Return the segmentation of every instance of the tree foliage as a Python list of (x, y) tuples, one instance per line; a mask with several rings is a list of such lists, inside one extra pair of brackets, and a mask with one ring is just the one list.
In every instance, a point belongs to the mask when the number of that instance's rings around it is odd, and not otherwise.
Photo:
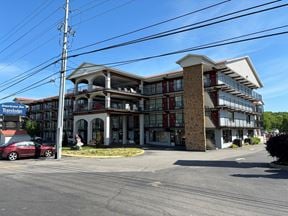
[(33, 137), (39, 134), (40, 129), (36, 121), (31, 120), (27, 120), (25, 123), (25, 129), (30, 136)]
[(279, 135), (277, 136), (272, 137), (267, 141), (266, 145), (266, 149), (272, 157), (276, 157), (278, 161), (279, 162), (283, 162), (287, 163), (288, 161), (288, 135)]
[(264, 112), (263, 117), (264, 130), (271, 132), (270, 131), (277, 129), (281, 132), (288, 132), (288, 112)]

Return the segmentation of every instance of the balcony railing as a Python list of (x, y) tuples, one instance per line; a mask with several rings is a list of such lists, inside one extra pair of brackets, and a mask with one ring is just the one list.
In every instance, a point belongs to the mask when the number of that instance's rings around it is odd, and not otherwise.
[(249, 88), (241, 84), (232, 78), (223, 74), (222, 74), (218, 76), (218, 84), (224, 84), (237, 91), (245, 95), (249, 96), (258, 100), (262, 100), (262, 96), (256, 92)]
[(130, 111), (134, 112), (137, 111), (141, 111), (140, 107), (136, 104), (130, 103), (124, 103), (126, 104), (120, 103), (114, 103), (112, 102), (109, 108), (105, 107), (106, 106), (102, 103), (98, 102), (90, 102), (92, 103), (81, 104), (77, 104), (74, 111), (77, 112), (97, 111), (111, 110), (124, 111)]
[(250, 105), (246, 103), (245, 103), (242, 101), (231, 98), (225, 97), (221, 97), (220, 95), (219, 100), (219, 106), (227, 106), (231, 108), (245, 111), (252, 112), (253, 112), (255, 108), (254, 107), (252, 104)]
[(254, 121), (250, 121), (250, 123), (245, 120), (241, 119), (235, 119), (234, 121), (228, 118), (220, 118), (220, 126), (223, 127), (236, 127), (249, 128), (253, 128), (257, 127), (257, 126)]
[[(76, 89), (76, 94), (80, 94), (90, 92), (106, 90), (111, 90), (120, 92), (125, 93), (140, 94), (141, 92), (139, 88), (137, 87), (128, 87), (130, 86), (124, 87), (115, 87), (115, 86), (108, 89), (102, 86), (89, 85), (85, 86), (78, 87), (77, 91)], [(73, 87), (72, 89), (68, 89), (67, 91), (68, 95), (70, 93), (74, 93), (75, 91), (75, 89)]]

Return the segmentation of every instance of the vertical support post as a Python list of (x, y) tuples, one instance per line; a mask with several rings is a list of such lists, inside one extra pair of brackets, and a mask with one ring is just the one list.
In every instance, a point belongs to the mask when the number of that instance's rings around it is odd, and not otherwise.
[(111, 95), (112, 94), (108, 93), (107, 94), (105, 97), (105, 108), (107, 109), (111, 108)]
[(66, 0), (65, 11), (64, 29), (63, 38), (63, 43), (62, 54), (61, 58), (62, 60), (61, 64), (60, 79), (59, 102), (58, 107), (57, 133), (56, 136), (56, 149), (57, 147), (56, 154), (56, 159), (61, 159), (62, 153), (62, 149), (63, 129), (63, 119), (64, 109), (65, 89), (66, 73), (67, 61), (67, 57), (68, 29), (68, 25), (69, 5), (69, 0)]
[(110, 89), (111, 87), (111, 75), (109, 71), (108, 71), (106, 76), (105, 79), (105, 88)]
[(123, 140), (123, 145), (127, 144), (127, 116), (125, 115), (123, 115), (122, 120), (122, 127), (123, 135), (122, 142)]
[(145, 136), (144, 131), (144, 114), (140, 114), (139, 117), (139, 131), (140, 141), (140, 145), (143, 146), (144, 144), (144, 134)]
[(105, 134), (105, 143), (104, 143), (107, 147), (110, 143), (110, 114), (107, 113), (106, 115), (105, 124), (105, 132), (104, 130)]

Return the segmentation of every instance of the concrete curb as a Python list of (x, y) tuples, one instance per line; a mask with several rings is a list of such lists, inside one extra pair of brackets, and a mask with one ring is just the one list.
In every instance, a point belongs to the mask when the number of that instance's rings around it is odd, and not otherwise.
[(132, 156), (90, 156), (84, 155), (64, 154), (66, 153), (62, 154), (63, 156), (72, 157), (88, 158), (97, 158), (101, 159), (101, 158), (105, 159), (112, 158), (121, 158), (134, 157), (139, 156), (144, 154), (145, 152), (143, 149), (141, 152)]

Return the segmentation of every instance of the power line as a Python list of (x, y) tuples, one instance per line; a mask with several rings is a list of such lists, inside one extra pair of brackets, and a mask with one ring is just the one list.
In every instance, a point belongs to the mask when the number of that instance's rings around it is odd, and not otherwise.
[(0, 49), (0, 54), (2, 53), (9, 48), (15, 44), (26, 36), (39, 26), (45, 21), (47, 20), (59, 10), (61, 8), (58, 8), (53, 11), (46, 17), (38, 22), (37, 24), (33, 26), (27, 31), (20, 36), (15, 40), (8, 45), (4, 48), (1, 51)]
[[(240, 18), (256, 14), (261, 13), (279, 8), (284, 7), (288, 5), (288, 3), (264, 9), (244, 14), (224, 19), (193, 27), (188, 28), (181, 30), (177, 30), (180, 28), (171, 29), (173, 30), (166, 31), (151, 35), (132, 40), (117, 44), (97, 49), (76, 54), (75, 54), (68, 56), (68, 58), (72, 58), (84, 55), (91, 54), (97, 52), (111, 49), (129, 45), (146, 41), (160, 38), (165, 37), (172, 35), (194, 30), (213, 25), (221, 23)], [(251, 8), (247, 8), (242, 10), (231, 13), (229, 13), (229, 15), (237, 13), (242, 12), (245, 10), (251, 10)], [(190, 24), (189, 26), (196, 25), (194, 24)], [(261, 5), (257, 6), (255, 7), (261, 7), (259, 6)], [(208, 22), (206, 21), (201, 21), (204, 22)], [(209, 21), (212, 19), (208, 19)]]
[(87, 22), (98, 17), (108, 13), (110, 13), (110, 12), (125, 6), (132, 3), (133, 2), (137, 0), (130, 0), (122, 4), (120, 4), (112, 8), (97, 14), (91, 17), (81, 21), (73, 25), (75, 26), (79, 25), (85, 22)]
[[(34, 68), (24, 72), (24, 73), (20, 74), (21, 75), (15, 76), (18, 78), (11, 78), (10, 81), (2, 82), (1, 85), (2, 83), (1, 87), (8, 85), (10, 86), (1, 89), (0, 92), (4, 91), (20, 83), (34, 75), (40, 72), (57, 63), (60, 61), (59, 59), (52, 62), (47, 65), (46, 65), (35, 71), (32, 70), (34, 70), (39, 67), (45, 64), (55, 58), (55, 57), (52, 58), (35, 67)], [(29, 71), (33, 71), (26, 75), (25, 76), (25, 72), (30, 72)], [(17, 80), (17, 82), (14, 81)]]
[(46, 4), (41, 4), (31, 13), (23, 19), (16, 25), (7, 33), (3, 36), (0, 40), (2, 40), (2, 43), (8, 39), (13, 35), (14, 35), (32, 20), (38, 16), (38, 14), (39, 14), (53, 2), (53, 0), (48, 1), (50, 2), (46, 1)]
[[(200, 50), (212, 48), (229, 45), (239, 43), (256, 40), (288, 34), (288, 31), (285, 31), (274, 33), (243, 39), (239, 40), (234, 40), (241, 38), (249, 36), (266, 32), (280, 29), (288, 27), (288, 25), (282, 25), (284, 26), (280, 26), (255, 32), (229, 38), (204, 44), (184, 49), (166, 53), (139, 58), (121, 61), (107, 63), (101, 64), (104, 65), (110, 65), (117, 66), (129, 64), (134, 63), (141, 61), (168, 56), (182, 53)], [(39, 81), (35, 82), (27, 87), (25, 87), (24, 90), (28, 88), (28, 87), (32, 87), (42, 81), (53, 76), (60, 72), (57, 72), (50, 75)], [(21, 91), (22, 89), (10, 95), (0, 99), (1, 100), (5, 99), (14, 95)], [(95, 67), (94, 65), (92, 66), (87, 66), (82, 68), (88, 68)], [(78, 68), (73, 68), (66, 71), (71, 71), (76, 69)], [(229, 41), (231, 42), (226, 42)]]
[(83, 8), (84, 8), (91, 3), (95, 3), (95, 0), (92, 1), (87, 3), (86, 4), (79, 7), (80, 12), (73, 15), (73, 17), (75, 17), (83, 13), (84, 12), (85, 12), (94, 8), (102, 5), (112, 0), (105, 0), (101, 1), (94, 5), (90, 6), (90, 7), (83, 10), (80, 9)]
[(96, 45), (113, 40), (118, 38), (132, 34), (138, 32), (154, 27), (179, 19), (193, 14), (204, 11), (205, 10), (210, 9), (223, 4), (232, 1), (230, 0), (226, 0), (221, 2), (207, 6), (206, 7), (195, 10), (192, 11), (175, 17), (165, 20), (149, 25), (132, 31), (109, 38), (92, 44), (80, 47), (76, 49), (72, 49), (71, 52), (77, 51), (83, 49)]
[[(23, 93), (36, 88), (41, 87), (44, 85), (52, 82), (52, 80), (50, 80), (44, 83), (40, 83), (49, 78), (50, 78), (59, 73), (58, 71), (54, 73), (53, 74), (46, 77), (33, 83), (28, 86), (26, 86), (26, 87), (15, 92), (7, 96), (0, 98), (0, 100), (3, 100), (13, 96), (19, 94)], [(58, 77), (57, 79), (59, 79)]]
[[(20, 60), (37, 50), (42, 47), (46, 45), (51, 41), (56, 38), (55, 37), (54, 35), (53, 37), (51, 37), (47, 40), (36, 47), (35, 47), (16, 59), (16, 60), (13, 61), (0, 68), (0, 72), (2, 69), (2, 71), (6, 68), (16, 63)], [(12, 53), (6, 58), (8, 58), (12, 56), (12, 54), (16, 53), (14, 52)], [(21, 49), (20, 47), (19, 49)], [(1, 87), (1, 83), (0, 85)]]
[[(144, 41), (158, 38), (168, 36), (167, 34), (165, 35), (158, 35), (162, 33), (158, 33), (156, 38), (154, 35), (147, 36), (143, 38), (136, 39), (136, 40), (129, 41), (122, 43), (106, 47), (99, 49), (94, 50), (87, 52), (77, 54), (68, 56), (67, 58), (77, 57), (79, 56), (88, 54), (96, 52), (110, 49), (128, 45), (135, 43), (138, 43)], [(276, 7), (267, 8), (262, 10), (249, 13), (226, 19), (211, 23), (206, 24), (201, 26), (197, 26), (193, 28), (183, 30), (179, 32), (173, 33), (174, 32), (168, 34), (170, 35), (174, 35), (172, 34), (180, 33), (186, 31), (204, 27), (218, 23), (242, 17), (247, 16), (254, 14), (263, 12), (274, 9), (282, 7), (287, 6), (288, 4), (282, 4), (284, 5), (274, 6)], [(241, 10), (240, 11), (242, 12), (246, 10), (251, 10), (251, 7)], [(265, 4), (260, 4), (262, 5), (259, 5), (252, 7), (253, 8), (259, 7), (264, 5)], [(58, 62), (58, 61), (62, 59), (59, 59), (53, 63), (49, 64), (51, 65)], [(238, 11), (232, 13), (239, 13), (239, 11)], [(279, 1), (274, 1), (274, 3), (280, 1), (278, 0)], [(232, 14), (230, 13), (229, 13), (230, 16)], [(265, 6), (267, 4), (266, 2)], [(27, 79), (27, 78), (28, 77), (24, 78)]]
[[(254, 35), (259, 34), (270, 31), (273, 31), (281, 29), (286, 28), (288, 27), (288, 25), (282, 25), (284, 26), (280, 26), (263, 30), (233, 37), (220, 40), (188, 48), (175, 51), (156, 55), (139, 58), (121, 61), (104, 63), (100, 65), (110, 66), (113, 65), (114, 67), (117, 66), (124, 65), (137, 62), (140, 61), (167, 56), (177, 54), (194, 51), (211, 48), (227, 45), (232, 44), (244, 42), (254, 40), (270, 37), (286, 34), (288, 33), (288, 31), (281, 32), (270, 34), (254, 37), (238, 40), (234, 40), (236, 39), (243, 38)], [(94, 67), (94, 65), (90, 66), (82, 67), (85, 68)], [(69, 69), (69, 71), (77, 69), (78, 68), (72, 68), (74, 69)], [(232, 42), (227, 42), (227, 41), (231, 41)]]

